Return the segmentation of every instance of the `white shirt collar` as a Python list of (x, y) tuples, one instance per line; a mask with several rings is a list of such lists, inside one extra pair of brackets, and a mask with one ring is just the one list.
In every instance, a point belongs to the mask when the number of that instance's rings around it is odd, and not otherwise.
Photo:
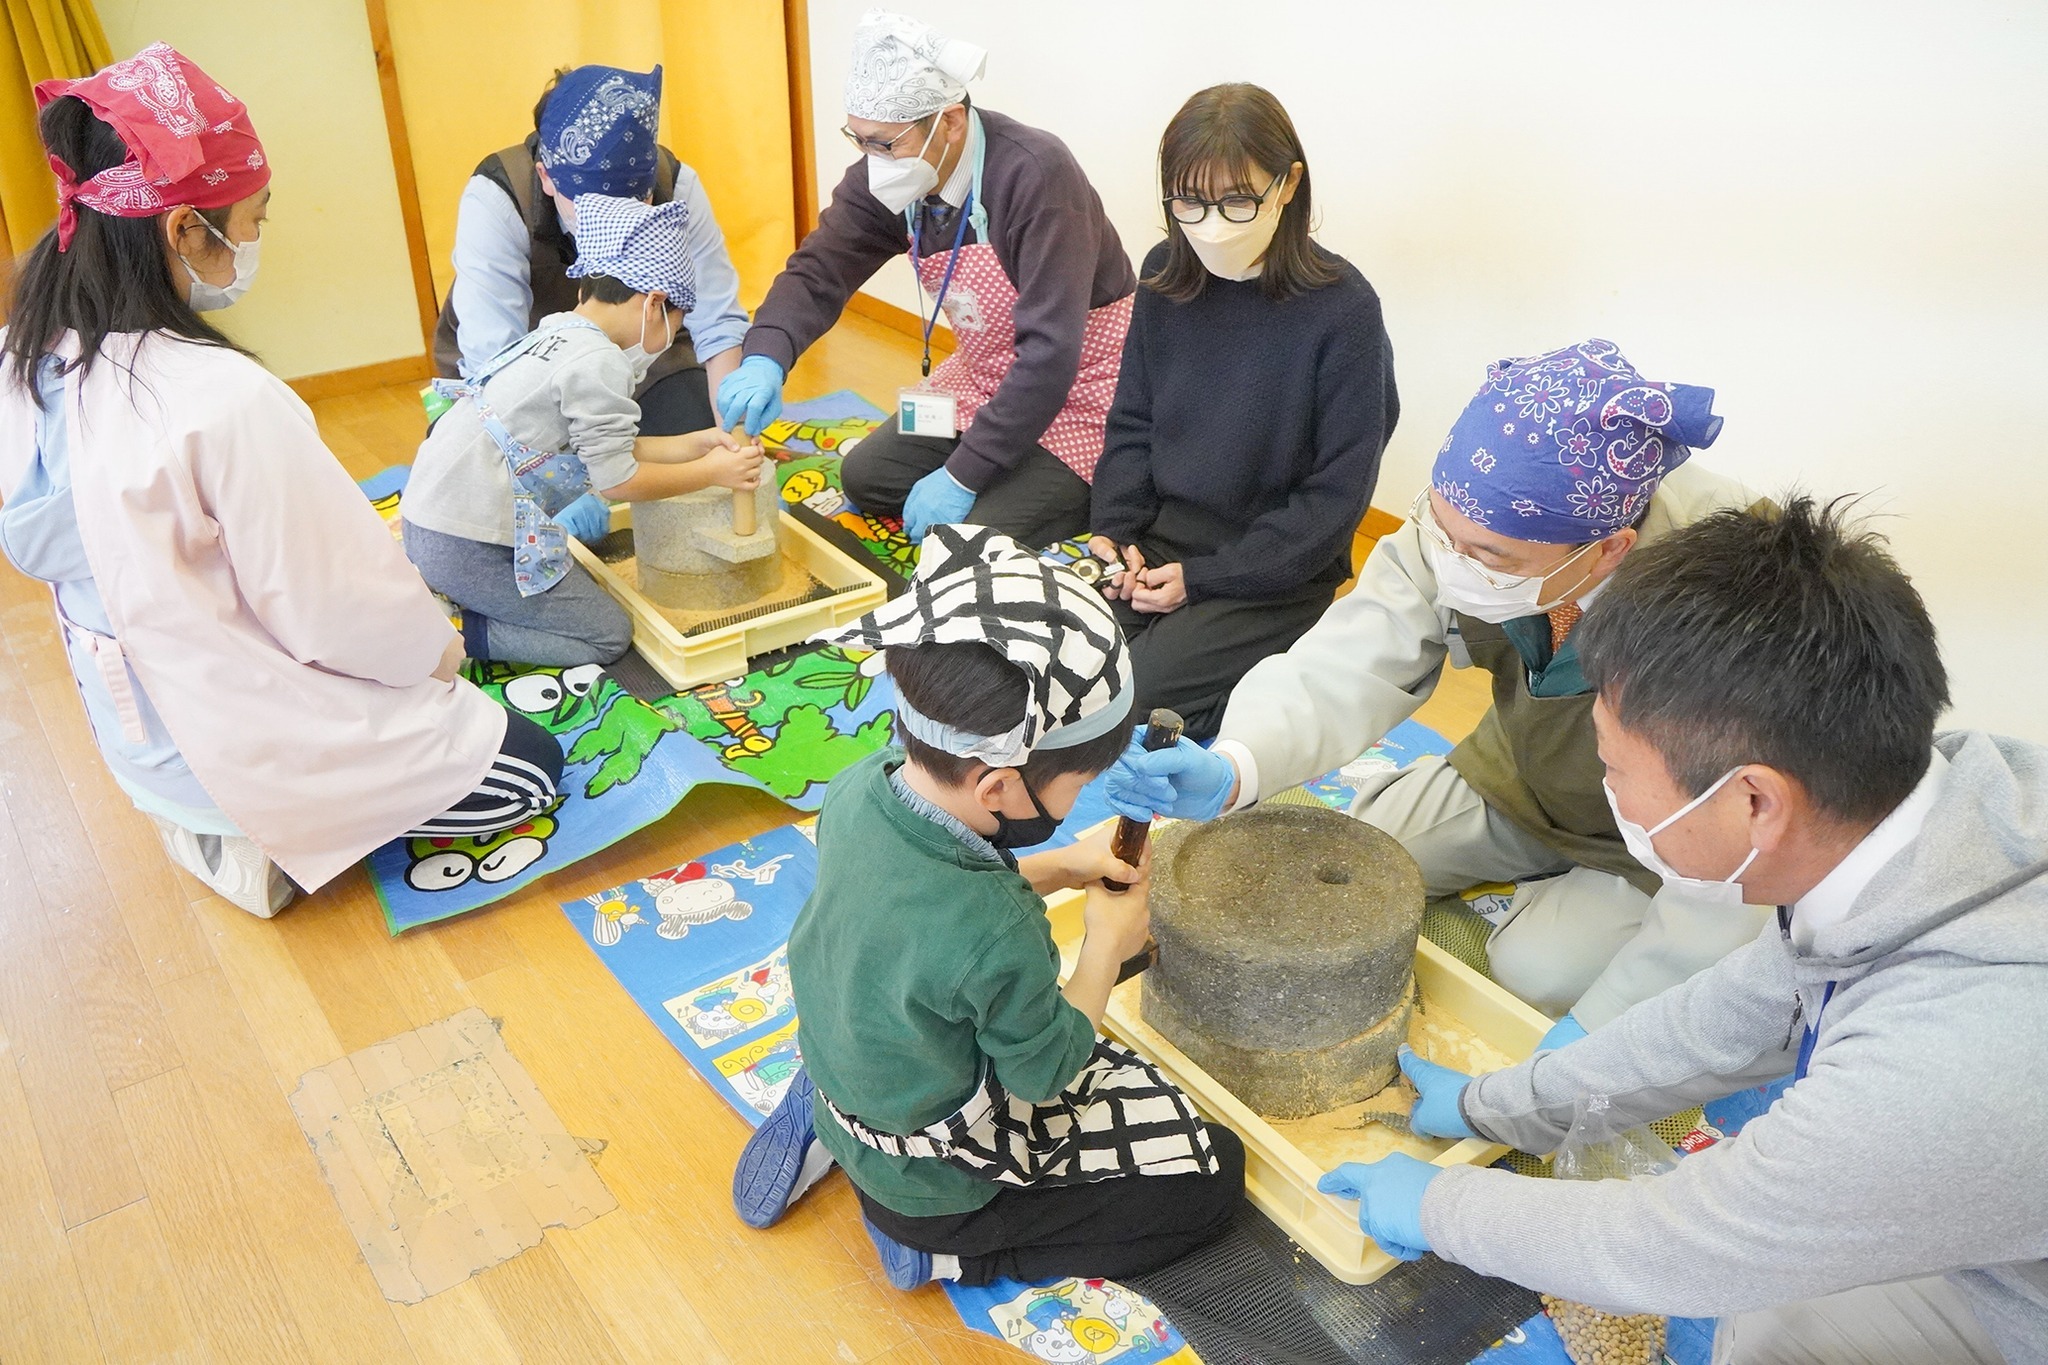
[(1939, 751), (1934, 751), (1925, 774), (1912, 792), (1815, 886), (1792, 906), (1789, 931), (1794, 944), (1801, 952), (1810, 950), (1818, 933), (1847, 919), (1853, 904), (1885, 864), (1917, 838), (1940, 792), (1949, 764)]
[(983, 135), (978, 113), (970, 107), (968, 114), (968, 125), (958, 166), (938, 193), (942, 200), (956, 209), (964, 205), (973, 184), (973, 172)]

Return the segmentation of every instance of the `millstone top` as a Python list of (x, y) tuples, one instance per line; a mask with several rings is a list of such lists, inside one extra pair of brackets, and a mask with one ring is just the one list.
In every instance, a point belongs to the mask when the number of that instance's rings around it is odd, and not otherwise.
[(1203, 824), (1177, 824), (1161, 832), (1157, 846), (1151, 912), (1155, 931), (1230, 946), (1234, 953), (1265, 964), (1326, 966), (1345, 957), (1350, 944), (1368, 948), (1403, 936), (1412, 946), (1423, 902), (1422, 878), (1412, 858), (1392, 837), (1366, 823), (1322, 807), (1269, 805)]

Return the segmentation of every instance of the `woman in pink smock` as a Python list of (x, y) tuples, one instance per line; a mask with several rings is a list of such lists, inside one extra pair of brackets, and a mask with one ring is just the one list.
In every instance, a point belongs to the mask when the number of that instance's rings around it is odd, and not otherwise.
[(120, 786), (155, 822), (171, 857), (242, 908), (266, 916), (398, 836), (484, 834), (511, 827), (554, 803), (563, 757), (555, 738), (460, 679), (461, 641), (375, 512), (321, 441), (309, 410), (290, 390), (203, 318), (245, 292), (256, 270), (270, 169), (243, 105), (176, 51), (159, 43), (84, 80), (42, 83), (40, 129), (60, 191), (59, 221), (20, 262), (0, 356), (0, 549), (20, 571), (50, 583), (71, 666), (103, 757)]

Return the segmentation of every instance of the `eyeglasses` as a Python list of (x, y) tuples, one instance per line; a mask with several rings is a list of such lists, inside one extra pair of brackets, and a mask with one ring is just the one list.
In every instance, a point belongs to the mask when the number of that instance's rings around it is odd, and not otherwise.
[(843, 136), (859, 150), (865, 154), (893, 156), (897, 145), (918, 131), (925, 120), (920, 119), (890, 139), (867, 138), (855, 133), (850, 126), (843, 126), (841, 130)]
[(1185, 225), (1201, 224), (1213, 207), (1226, 222), (1244, 224), (1255, 220), (1260, 210), (1286, 172), (1274, 176), (1265, 191), (1257, 195), (1240, 193), (1227, 195), (1213, 201), (1190, 195), (1177, 195), (1166, 197), (1163, 202), (1169, 215), (1176, 221)]
[(1571, 550), (1556, 563), (1535, 573), (1526, 574), (1512, 574), (1490, 569), (1473, 557), (1459, 550), (1435, 516), (1429, 497), (1431, 489), (1426, 485), (1419, 493), (1411, 506), (1410, 517), (1426, 541), (1436, 548), (1463, 561), (1489, 585), (1500, 590), (1512, 589), (1532, 578), (1548, 578), (1598, 541), (1587, 542)]

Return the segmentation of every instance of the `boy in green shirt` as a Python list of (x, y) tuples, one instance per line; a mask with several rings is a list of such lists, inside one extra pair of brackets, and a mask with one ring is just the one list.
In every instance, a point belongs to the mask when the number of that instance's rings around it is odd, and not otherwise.
[[(848, 1171), (891, 1283), (908, 1290), (933, 1279), (1119, 1277), (1152, 1270), (1222, 1235), (1242, 1197), (1243, 1149), (1233, 1133), (1203, 1123), (1183, 1096), (1145, 1061), (1096, 1035), (1119, 967), (1146, 942), (1148, 871), (1116, 861), (1103, 838), (1017, 860), (1008, 850), (1046, 841), (1090, 779), (1110, 765), (1129, 739), (1132, 688), (1128, 656), (1107, 604), (1075, 575), (982, 528), (939, 526), (926, 541), (913, 591), (835, 634), (837, 642), (887, 651), (902, 746), (870, 757), (833, 780), (818, 823), (819, 881), (790, 938), (789, 959), (806, 1069), (742, 1156), (734, 1196), (745, 1221), (766, 1227), (834, 1160)], [(1086, 938), (1064, 988), (1041, 894), (1086, 886)], [(1105, 875), (1132, 886), (1120, 894), (1102, 888)]]

